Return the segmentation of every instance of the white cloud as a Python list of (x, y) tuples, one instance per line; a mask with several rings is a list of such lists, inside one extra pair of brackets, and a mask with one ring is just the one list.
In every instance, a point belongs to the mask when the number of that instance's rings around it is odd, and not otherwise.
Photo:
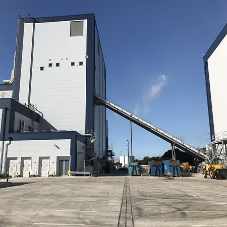
[(166, 76), (164, 75), (162, 75), (158, 77), (157, 81), (153, 84), (151, 84), (147, 90), (146, 90), (144, 94), (143, 99), (146, 102), (150, 102), (155, 96), (161, 92), (164, 87), (166, 83)]
[(143, 109), (144, 111), (144, 113), (149, 113), (150, 111), (150, 105), (145, 105)]
[(135, 115), (139, 115), (138, 114), (140, 110), (139, 105), (141, 104), (136, 104), (135, 108), (134, 108), (133, 112)]
[(167, 82), (166, 76), (164, 75), (160, 75), (162, 76), (159, 76), (155, 82), (155, 83), (149, 85), (145, 91), (142, 98), (142, 103), (140, 104), (141, 103), (136, 104), (136, 105), (133, 112), (137, 116), (141, 108), (144, 113), (149, 113), (150, 111), (151, 106), (150, 103), (157, 95), (161, 93), (161, 92), (165, 86)]

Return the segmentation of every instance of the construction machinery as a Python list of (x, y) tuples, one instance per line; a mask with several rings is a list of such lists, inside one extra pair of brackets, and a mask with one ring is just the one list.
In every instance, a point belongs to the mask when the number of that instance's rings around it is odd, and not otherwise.
[(180, 164), (180, 171), (184, 173), (190, 173), (188, 172), (195, 173), (196, 171), (196, 170), (195, 166), (190, 165), (188, 162), (184, 162)]
[(224, 164), (224, 160), (223, 159), (215, 158), (206, 162), (205, 168), (204, 168), (203, 172), (204, 178), (207, 178), (207, 175), (209, 175), (211, 179), (227, 179), (227, 168), (223, 168)]
[(188, 162), (184, 162), (180, 164), (180, 171), (183, 172), (190, 172), (191, 167), (190, 166)]

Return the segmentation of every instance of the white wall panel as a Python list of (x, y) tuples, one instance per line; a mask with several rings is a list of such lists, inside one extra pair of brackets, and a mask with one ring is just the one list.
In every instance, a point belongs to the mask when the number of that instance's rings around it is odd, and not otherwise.
[[(2, 109), (0, 109), (0, 125), (2, 125)], [(1, 126), (0, 128), (0, 134), (1, 132)], [(0, 151), (0, 153), (1, 153), (1, 152)]]
[(42, 157), (49, 157), (50, 159), (50, 174), (54, 174), (53, 173), (54, 170), (56, 174), (57, 164), (57, 156), (70, 156), (70, 146), (71, 140), (69, 139), (64, 139), (60, 140), (38, 140), (12, 141), (8, 148), (8, 152), (7, 157), (12, 158), (17, 157), (18, 163), (17, 170), (18, 168), (18, 173), (20, 176), (20, 170), (21, 158), (31, 157), (32, 162), (31, 167), (32, 165), (32, 169), (31, 174), (36, 174), (36, 170), (38, 174), (39, 158)]
[[(70, 128), (74, 130), (85, 130), (85, 119), (86, 97), (86, 64), (87, 26), (87, 21), (84, 19), (84, 36), (77, 36), (79, 37), (70, 36), (70, 21), (42, 23), (36, 23), (35, 28), (32, 79), (31, 103), (37, 105), (37, 109), (43, 113), (46, 120), (50, 122), (53, 126), (59, 130), (63, 130)], [(23, 49), (23, 62), (28, 62), (22, 64), (21, 88), (24, 90), (23, 95), (20, 95), (20, 101), (27, 102), (28, 84), (28, 73), (26, 70), (30, 69), (30, 60), (29, 49), (27, 46), (24, 53)], [(29, 25), (25, 23), (25, 31), (26, 41), (31, 40), (32, 29), (28, 30)], [(79, 66), (79, 62), (83, 61), (83, 66)], [(75, 62), (75, 66), (71, 66), (71, 62)], [(60, 63), (60, 67), (56, 67), (56, 63)], [(40, 71), (40, 67), (44, 67), (44, 71)], [(74, 105), (77, 101), (81, 105)], [(49, 67), (49, 63), (52, 63), (52, 67)]]
[(33, 24), (31, 23), (25, 23), (24, 28), (23, 47), (22, 59), (21, 70), (21, 74), (20, 87), (19, 100), (23, 103), (28, 103), (28, 92), (30, 72), (31, 56), (32, 40), (33, 28)]
[(213, 53), (208, 60), (208, 65), (210, 84), (211, 98), (213, 114), (213, 118), (214, 128), (215, 134), (219, 134), (222, 132), (227, 131), (227, 110), (226, 106), (227, 100), (227, 49), (227, 37), (225, 37)]

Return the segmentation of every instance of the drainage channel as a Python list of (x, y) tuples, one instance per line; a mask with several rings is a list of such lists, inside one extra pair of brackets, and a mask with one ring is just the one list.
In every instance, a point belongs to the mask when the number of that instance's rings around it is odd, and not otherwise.
[(127, 178), (126, 176), (124, 186), (122, 199), (120, 212), (118, 222), (118, 227), (129, 226), (135, 227), (134, 226), (134, 222), (133, 217), (132, 206), (131, 199), (130, 188), (128, 176)]

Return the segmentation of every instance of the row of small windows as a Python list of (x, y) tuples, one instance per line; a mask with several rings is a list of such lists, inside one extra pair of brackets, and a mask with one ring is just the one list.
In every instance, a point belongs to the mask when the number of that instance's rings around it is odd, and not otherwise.
[[(40, 71), (44, 71), (44, 66), (42, 66), (41, 68), (40, 66)], [(75, 66), (75, 62), (71, 62), (71, 66)], [(79, 66), (83, 66), (83, 62), (79, 62)], [(56, 63), (56, 67), (60, 67), (60, 63)], [(52, 67), (53, 65), (53, 63), (49, 63), (49, 67)]]

